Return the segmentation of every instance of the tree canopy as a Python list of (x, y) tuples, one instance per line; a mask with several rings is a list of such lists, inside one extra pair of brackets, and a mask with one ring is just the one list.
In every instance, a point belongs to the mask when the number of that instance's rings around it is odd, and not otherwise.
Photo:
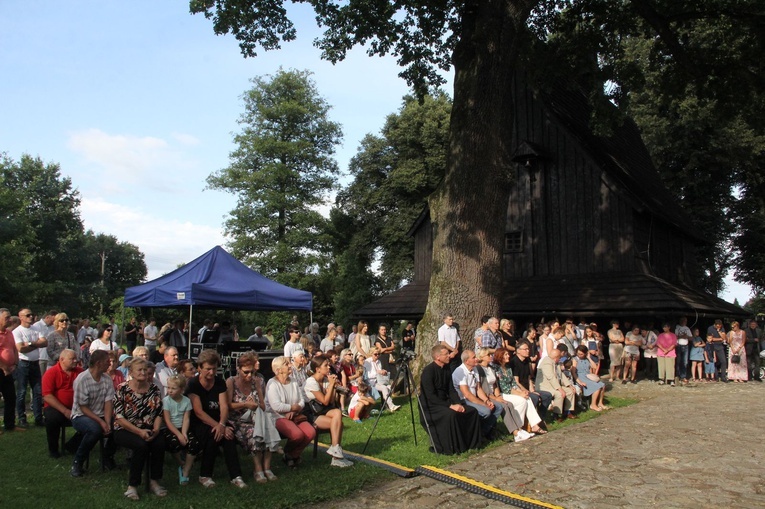
[[(85, 232), (79, 213), (80, 196), (69, 177), (62, 177), (60, 166), (25, 154), (16, 162), (5, 154), (0, 154), (0, 245), (3, 255), (0, 259), (0, 283), (3, 289), (3, 305), (13, 308), (29, 307), (38, 311), (48, 308), (63, 307), (73, 315), (96, 316), (101, 309), (109, 313), (111, 302), (122, 294), (125, 288), (139, 283), (146, 277), (147, 269), (142, 254), (135, 245), (118, 241), (114, 236)], [(106, 255), (102, 285), (100, 252)]]

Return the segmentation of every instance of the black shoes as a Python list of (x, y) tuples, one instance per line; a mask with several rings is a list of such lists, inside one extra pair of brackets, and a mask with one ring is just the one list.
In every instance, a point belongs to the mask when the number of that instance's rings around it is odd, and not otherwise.
[(70, 470), (70, 475), (73, 477), (82, 477), (84, 473), (82, 466), (79, 462), (75, 461), (75, 463), (74, 461)]

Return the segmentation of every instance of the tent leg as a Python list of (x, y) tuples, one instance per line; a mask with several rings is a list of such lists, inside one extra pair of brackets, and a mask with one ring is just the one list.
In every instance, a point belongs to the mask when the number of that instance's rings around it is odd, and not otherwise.
[(192, 333), (192, 328), (193, 304), (189, 306), (189, 327), (187, 341), (187, 357), (185, 358), (190, 358), (191, 343)]

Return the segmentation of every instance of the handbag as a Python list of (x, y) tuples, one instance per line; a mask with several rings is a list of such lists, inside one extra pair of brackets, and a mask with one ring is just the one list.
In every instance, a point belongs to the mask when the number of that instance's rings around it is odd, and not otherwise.
[(739, 354), (735, 354), (731, 356), (731, 362), (736, 364), (740, 363), (741, 359)]
[(299, 412), (293, 412), (293, 413), (290, 420), (296, 424), (300, 424), (300, 423), (308, 421), (308, 417), (304, 414)]
[(324, 415), (328, 412), (334, 408), (330, 405), (325, 405), (314, 399), (307, 401), (312, 413), (316, 416)]

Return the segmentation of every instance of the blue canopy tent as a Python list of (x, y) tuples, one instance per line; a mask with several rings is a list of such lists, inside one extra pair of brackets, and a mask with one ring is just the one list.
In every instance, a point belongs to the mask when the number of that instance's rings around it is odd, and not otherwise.
[(312, 294), (307, 291), (294, 289), (271, 280), (246, 266), (218, 245), (209, 251), (185, 265), (168, 274), (149, 282), (126, 289), (124, 307), (172, 307), (189, 306), (190, 312), (189, 323), (191, 323), (194, 306), (224, 309), (269, 311), (288, 310), (312, 311)]

